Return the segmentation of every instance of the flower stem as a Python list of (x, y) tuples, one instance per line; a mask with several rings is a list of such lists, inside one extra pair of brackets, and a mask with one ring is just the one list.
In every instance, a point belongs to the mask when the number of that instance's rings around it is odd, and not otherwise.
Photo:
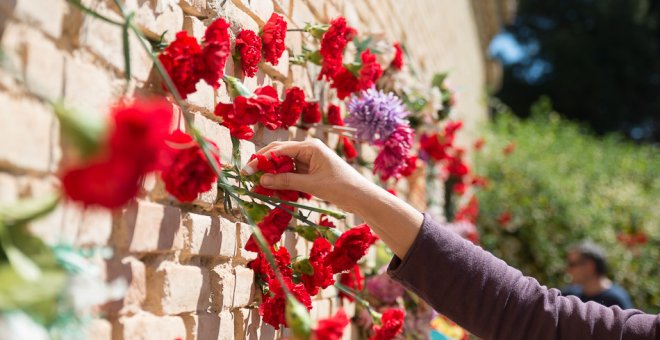
[(362, 298), (359, 294), (352, 289), (340, 283), (337, 282), (333, 285), (339, 290), (351, 297), (357, 302), (364, 306), (369, 312), (371, 316), (374, 320), (381, 320), (382, 315), (373, 309), (367, 301)]
[(250, 196), (258, 199), (264, 202), (269, 203), (277, 203), (289, 205), (295, 207), (301, 208), (307, 210), (317, 212), (328, 215), (334, 217), (338, 219), (345, 219), (345, 214), (337, 211), (326, 209), (308, 206), (303, 204), (279, 199), (280, 198), (271, 197), (255, 193), (239, 187), (229, 185), (221, 184), (224, 190), (225, 189), (233, 190), (240, 194)]

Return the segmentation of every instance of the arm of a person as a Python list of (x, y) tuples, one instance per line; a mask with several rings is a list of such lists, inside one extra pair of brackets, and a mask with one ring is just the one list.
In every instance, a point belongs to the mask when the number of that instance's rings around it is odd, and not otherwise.
[[(319, 141), (273, 143), (258, 152), (264, 154), (272, 153), (294, 157), (297, 165), (296, 173), (261, 176), (261, 184), (268, 188), (297, 190), (307, 192), (355, 213), (367, 222), (396, 255), (390, 266), (390, 274), (429, 303), (437, 310), (480, 337), (491, 339), (660, 339), (660, 316), (654, 316), (633, 310), (624, 311), (617, 307), (609, 308), (593, 303), (582, 303), (577, 297), (562, 297), (558, 290), (545, 288), (532, 278), (525, 277), (517, 270), (423, 215), (403, 201), (367, 180)], [(246, 173), (251, 173), (256, 165), (254, 160), (247, 165)]]
[[(448, 229), (435, 222), (426, 215), (420, 231), (403, 260), (395, 256), (389, 268), (390, 275), (430, 303), (434, 308), (476, 335), (488, 339), (660, 339), (660, 315), (649, 315), (637, 310), (623, 310), (618, 307), (606, 307), (594, 302), (583, 303), (576, 297), (563, 297), (558, 290), (541, 286), (535, 279), (523, 276), (522, 273), (491, 254), (463, 239)], [(392, 229), (396, 226), (384, 226)]]

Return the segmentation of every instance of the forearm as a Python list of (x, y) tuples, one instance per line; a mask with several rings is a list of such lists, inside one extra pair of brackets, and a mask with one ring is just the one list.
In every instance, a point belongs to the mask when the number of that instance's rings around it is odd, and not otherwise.
[(586, 304), (573, 297), (562, 297), (556, 289), (548, 289), (492, 255), (458, 236), (427, 217), (422, 227), (405, 258), (393, 260), (388, 271), (393, 277), (418, 294), (436, 309), (478, 336), (488, 339), (540, 339), (544, 340), (565, 339), (657, 339), (660, 316), (653, 316), (634, 310), (622, 310), (616, 307), (608, 308), (593, 302)]
[(351, 202), (352, 211), (364, 220), (396, 255), (400, 257), (404, 257), (415, 239), (420, 229), (423, 219), (423, 214), (402, 200), (376, 185), (372, 183), (356, 185), (346, 191)]

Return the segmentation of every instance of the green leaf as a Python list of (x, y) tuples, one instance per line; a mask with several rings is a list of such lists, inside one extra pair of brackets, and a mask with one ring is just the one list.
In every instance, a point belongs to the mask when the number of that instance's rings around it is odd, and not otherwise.
[(32, 220), (43, 216), (55, 209), (60, 198), (59, 194), (55, 193), (51, 193), (51, 194), (23, 200), (10, 204), (6, 204), (0, 205), (0, 222), (4, 222), (6, 226), (22, 225)]
[(106, 132), (107, 126), (106, 120), (98, 116), (84, 113), (66, 107), (62, 101), (54, 104), (53, 108), (60, 122), (61, 135), (65, 142), (76, 149), (84, 157), (88, 157), (96, 153), (100, 148)]
[(249, 90), (239, 79), (228, 75), (225, 75), (223, 78), (227, 85), (229, 94), (232, 99), (238, 96), (249, 97), (253, 97), (254, 93)]
[(296, 338), (303, 339), (309, 339), (312, 328), (312, 323), (310, 315), (306, 307), (290, 294), (287, 294), (285, 313), (285, 317), (287, 322), (288, 327), (292, 330)]
[(4, 251), (12, 267), (16, 272), (24, 280), (28, 282), (35, 282), (41, 278), (42, 272), (36, 264), (28, 257), (15, 247), (10, 242), (4, 241), (2, 242)]
[(313, 275), (314, 273), (314, 269), (312, 265), (309, 260), (310, 259), (304, 259), (294, 263), (293, 268), (295, 271), (308, 275)]

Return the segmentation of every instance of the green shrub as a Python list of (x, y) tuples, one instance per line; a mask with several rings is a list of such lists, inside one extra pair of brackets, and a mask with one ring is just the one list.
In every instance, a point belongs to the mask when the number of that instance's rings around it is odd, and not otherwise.
[[(489, 188), (478, 193), (481, 211), (478, 223), (484, 247), (513, 266), (551, 287), (561, 287), (567, 283), (564, 271), (566, 247), (580, 240), (591, 239), (607, 249), (611, 278), (629, 291), (636, 307), (651, 313), (660, 313), (660, 160), (658, 147), (636, 145), (615, 136), (601, 138), (593, 137), (585, 128), (562, 119), (554, 112), (549, 99), (542, 99), (532, 107), (532, 117), (521, 121), (505, 109), (501, 109), (486, 135), (487, 146), (476, 158), (477, 169), (491, 180)], [(644, 232), (648, 237), (648, 243), (633, 247), (626, 247), (616, 240), (618, 235)], [(510, 142), (515, 144), (515, 150), (508, 157), (502, 151)], [(512, 219), (507, 223), (501, 223), (497, 218), (508, 212)]]

